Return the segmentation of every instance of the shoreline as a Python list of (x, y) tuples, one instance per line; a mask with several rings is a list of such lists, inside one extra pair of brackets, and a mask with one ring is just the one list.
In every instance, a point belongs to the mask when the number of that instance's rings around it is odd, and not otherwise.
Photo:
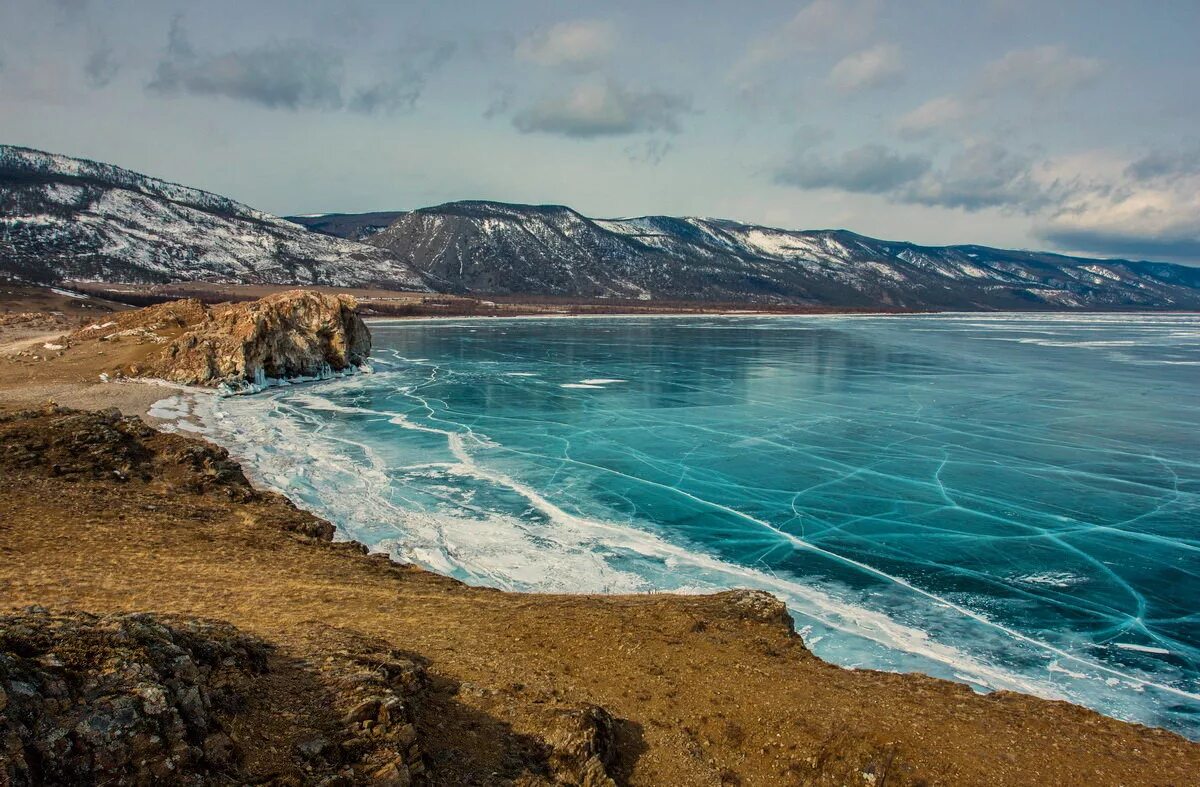
[[(5, 531), (6, 561), (0, 561), (0, 584), (14, 610), (33, 602), (49, 608), (103, 613), (147, 611), (227, 620), (275, 649), (272, 671), (286, 670), (289, 663), (326, 663), (353, 641), (390, 643), (429, 670), (428, 688), (410, 699), (422, 760), (437, 785), (466, 783), (468, 773), (516, 773), (534, 766), (514, 733), (557, 747), (561, 718), (594, 706), (631, 732), (610, 742), (618, 785), (717, 784), (728, 773), (747, 786), (786, 783), (856, 783), (867, 772), (895, 785), (1068, 783), (1121, 784), (1185, 783), (1200, 765), (1200, 745), (1166, 730), (1122, 722), (1079, 706), (1003, 691), (981, 696), (965, 686), (925, 676), (844, 669), (815, 658), (781, 615), (782, 604), (752, 590), (702, 595), (519, 594), (471, 587), (424, 570), (367, 555), (354, 542), (331, 542), (331, 528), (271, 491), (241, 492), (226, 470), (197, 476), (189, 458), (206, 442), (152, 431), (139, 437), (149, 478), (120, 481), (107, 471), (66, 483), (37, 465), (6, 467), (0, 478), (0, 513), (27, 526)], [(0, 431), (47, 429), (51, 448), (77, 428), (88, 434), (107, 416), (48, 409), (0, 427)], [(312, 722), (270, 728), (271, 747), (295, 748)], [(284, 687), (268, 683), (258, 691), (269, 698)], [(332, 711), (326, 706), (307, 712), (318, 721)], [(353, 700), (336, 700), (341, 715)]]
[[(1200, 745), (1170, 731), (1119, 721), (1077, 705), (1002, 690), (980, 695), (965, 685), (917, 674), (845, 669), (815, 657), (793, 631), (781, 603), (750, 591), (695, 595), (672, 593), (517, 593), (470, 586), (428, 570), (371, 555), (353, 541), (332, 542), (334, 528), (267, 487), (245, 492), (223, 486), (231, 471), (224, 462), (193, 466), (192, 457), (219, 450), (193, 434), (131, 431), (132, 456), (147, 469), (113, 474), (109, 449), (5, 466), (0, 474), (0, 585), (12, 609), (31, 604), (101, 613), (144, 611), (221, 618), (277, 647), (281, 662), (321, 663), (344, 649), (345, 636), (370, 638), (428, 663), (432, 689), (415, 703), (417, 734), (437, 784), (461, 784), (468, 774), (512, 773), (535, 767), (517, 735), (553, 748), (561, 714), (596, 705), (619, 722), (617, 784), (716, 784), (735, 776), (744, 784), (852, 782), (871, 772), (889, 783), (1025, 784), (1031, 781), (1148, 784), (1173, 773), (1177, 782), (1200, 767)], [(114, 405), (129, 413), (177, 416), (161, 403), (177, 396), (191, 413), (216, 400), (217, 392), (145, 380), (98, 382), (94, 372), (140, 351), (138, 344), (99, 345), (103, 359), (0, 360), (0, 429), (11, 435), (45, 433), (29, 450), (49, 451), (87, 439), (114, 416), (44, 408), (6, 425), (2, 415), (19, 403), (37, 406), (51, 390), (61, 401), (95, 410)], [(0, 452), (0, 462), (23, 462), (21, 450)]]
[(1058, 318), (1069, 318), (1107, 316), (1117, 317), (1200, 316), (1200, 311), (1116, 311), (1108, 310), (1086, 311), (1063, 311), (1029, 310), (1025, 311), (932, 311), (910, 312), (859, 312), (855, 311), (799, 313), (763, 311), (700, 312), (616, 313), (595, 314), (575, 313), (493, 315), (446, 315), (390, 316), (364, 315), (362, 319), (368, 324), (462, 321), (544, 320), (555, 319), (627, 319), (696, 318), (757, 318), (761, 317), (805, 319), (810, 318), (910, 318), (935, 317), (979, 317), (1020, 316)]
[[(921, 629), (913, 629), (916, 633), (908, 645), (884, 642), (873, 637), (867, 637), (881, 646), (905, 654), (905, 658), (928, 659), (943, 668), (935, 671), (920, 667), (909, 667), (897, 670), (897, 674), (916, 672), (954, 681), (981, 693), (1014, 690), (1047, 699), (1060, 699), (1085, 706), (1081, 700), (1054, 689), (1054, 681), (1041, 682), (1029, 675), (974, 661), (975, 657), (967, 653), (940, 652), (936, 649), (952, 647), (934, 642), (917, 642), (916, 637), (925, 632)], [(950, 601), (930, 596), (939, 602), (990, 627), (1004, 632), (1014, 639), (1024, 642), (1049, 658), (1061, 659), (1065, 666), (1060, 666), (1056, 660), (1048, 668), (1050, 673), (1058, 672), (1080, 680), (1095, 678), (1071, 672), (1071, 668), (1098, 672), (1112, 679), (1117, 678), (1127, 682), (1137, 690), (1146, 689), (1196, 700), (1196, 696), (1181, 689), (1157, 682), (1151, 677), (1137, 677), (1077, 653), (1057, 648), (1053, 645), (1010, 630), (1001, 624), (959, 607)], [(238, 440), (223, 439), (218, 430), (205, 433), (208, 438), (218, 442), (236, 455), (267, 488), (288, 495), (296, 504), (337, 524), (338, 518), (331, 511), (303, 500), (283, 487), (266, 481), (261, 468), (256, 467), (254, 457), (239, 452)], [(791, 587), (781, 590), (783, 582), (777, 578), (775, 583), (764, 584), (743, 578), (726, 583), (720, 587), (751, 587), (768, 590), (787, 598), (798, 591)], [(584, 594), (597, 592), (584, 586), (551, 591), (522, 588), (509, 588), (505, 585), (490, 584), (484, 581), (482, 586), (503, 587), (514, 592), (539, 594), (560, 592)], [(811, 600), (822, 592), (816, 586), (805, 586), (800, 593)], [(645, 591), (604, 591), (609, 592), (680, 592), (667, 588), (650, 588)], [(898, 624), (890, 619), (880, 624), (883, 629), (899, 629)], [(446, 572), (432, 564), (418, 560), (426, 570)], [(803, 612), (802, 608), (793, 607), (794, 613), (811, 619), (813, 614)], [(312, 449), (306, 449), (298, 455), (313, 456)], [(694, 557), (711, 558), (701, 552), (690, 553)], [(748, 571), (752, 568), (734, 564), (737, 570)], [(862, 631), (846, 632), (853, 636), (864, 636)], [(719, 587), (706, 587), (702, 592), (714, 592)], [(347, 538), (354, 539), (354, 533), (345, 533)], [(858, 613), (865, 616), (869, 611), (864, 609)], [(829, 621), (821, 619), (821, 624), (829, 625)], [(344, 533), (342, 526), (338, 524), (338, 531)], [(304, 382), (303, 387), (309, 387), (310, 382)], [(408, 324), (414, 320), (402, 320)], [(915, 592), (926, 594), (914, 588)]]

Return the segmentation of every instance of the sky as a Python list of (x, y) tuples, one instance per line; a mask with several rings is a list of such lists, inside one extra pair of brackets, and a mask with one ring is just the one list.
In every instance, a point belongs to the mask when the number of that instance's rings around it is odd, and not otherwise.
[(431, 2), (236, 0), (0, 0), (0, 141), (94, 159), (223, 194), (275, 214), (404, 210), (460, 199), (566, 204), (589, 216), (699, 215), (795, 229), (846, 228), (866, 235), (931, 244), (971, 243), (1200, 264), (1200, 0), (1029, 0), (746, 0), (706, 3), (687, 0), (594, 3), (523, 0)]

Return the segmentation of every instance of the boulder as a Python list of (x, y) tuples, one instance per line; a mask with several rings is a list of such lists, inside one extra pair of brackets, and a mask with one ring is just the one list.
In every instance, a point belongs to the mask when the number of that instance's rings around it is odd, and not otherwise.
[(307, 290), (280, 292), (252, 302), (205, 305), (195, 300), (180, 300), (121, 314), (106, 323), (85, 327), (70, 336), (71, 341), (114, 341), (126, 336), (143, 343), (158, 345), (140, 362), (123, 371), (128, 376), (157, 378), (186, 385), (244, 387), (272, 378), (317, 377), (365, 364), (372, 345), (368, 329), (357, 313), (357, 302), (351, 296)]

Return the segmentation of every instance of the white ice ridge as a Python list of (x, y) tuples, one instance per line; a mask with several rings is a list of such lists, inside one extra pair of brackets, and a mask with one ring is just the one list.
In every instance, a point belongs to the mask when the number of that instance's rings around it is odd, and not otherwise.
[[(430, 422), (446, 423), (447, 429), (413, 422), (407, 414), (338, 404), (310, 390), (301, 395), (291, 393), (253, 402), (300, 417), (267, 418), (262, 412), (236, 421), (254, 434), (225, 432), (234, 452), (248, 458), (270, 484), (290, 494), (289, 477), (311, 475), (313, 488), (326, 490), (316, 505), (351, 534), (366, 522), (388, 519), (397, 536), (393, 544), (402, 556), (443, 572), (455, 567), (496, 586), (588, 591), (649, 589), (644, 578), (612, 567), (595, 547), (625, 549), (674, 567), (688, 567), (704, 589), (737, 585), (763, 588), (783, 595), (791, 607), (829, 627), (875, 641), (884, 646), (938, 661), (983, 687), (1013, 689), (1050, 697), (1062, 697), (1056, 687), (986, 664), (953, 647), (931, 640), (928, 634), (809, 586), (682, 548), (637, 528), (569, 514), (517, 479), (479, 464), (470, 450), (490, 445), (488, 439), (464, 425), (438, 419), (432, 406), (414, 392), (407, 395), (420, 405)], [(418, 512), (395, 500), (386, 465), (363, 443), (334, 436), (315, 414), (321, 410), (379, 416), (402, 428), (443, 436), (455, 461), (448, 469), (502, 486), (519, 494), (556, 526), (551, 530), (536, 529), (529, 523), (506, 517), (496, 517), (487, 524)], [(862, 570), (1055, 657), (1046, 668), (1072, 677), (1083, 674), (1056, 667), (1061, 659), (1139, 686), (1150, 686), (1178, 696), (1199, 699), (1198, 695), (1131, 675), (1004, 627), (971, 610), (869, 566), (821, 548), (739, 511), (688, 495), (694, 501), (773, 532), (799, 549), (809, 550)], [(367, 457), (370, 466), (357, 465), (351, 476), (360, 487), (352, 491), (343, 487), (334, 500), (318, 475), (325, 472), (344, 478), (348, 457), (337, 452), (337, 444), (349, 445)], [(298, 426), (317, 424), (310, 432)]]

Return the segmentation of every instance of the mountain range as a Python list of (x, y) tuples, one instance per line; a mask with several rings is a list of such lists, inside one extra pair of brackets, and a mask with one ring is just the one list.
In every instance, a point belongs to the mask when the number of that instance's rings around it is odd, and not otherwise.
[(215, 194), (138, 174), (115, 166), (12, 146), (0, 146), (0, 273), (37, 284), (76, 280), (146, 283), (199, 280), (234, 283), (321, 284), (427, 290), (423, 276), (384, 249), (311, 232), (298, 225)]
[(148, 283), (196, 280), (237, 283), (323, 284), (484, 295), (524, 295), (651, 300), (679, 300), (926, 309), (1200, 309), (1200, 268), (1165, 263), (1091, 259), (969, 245), (934, 247), (871, 238), (843, 230), (794, 231), (710, 218), (657, 216), (594, 220), (564, 206), (462, 201), (410, 211), (277, 217), (217, 195), (152, 178), (110, 165), (11, 146), (0, 146), (0, 274), (42, 284), (74, 279)]

